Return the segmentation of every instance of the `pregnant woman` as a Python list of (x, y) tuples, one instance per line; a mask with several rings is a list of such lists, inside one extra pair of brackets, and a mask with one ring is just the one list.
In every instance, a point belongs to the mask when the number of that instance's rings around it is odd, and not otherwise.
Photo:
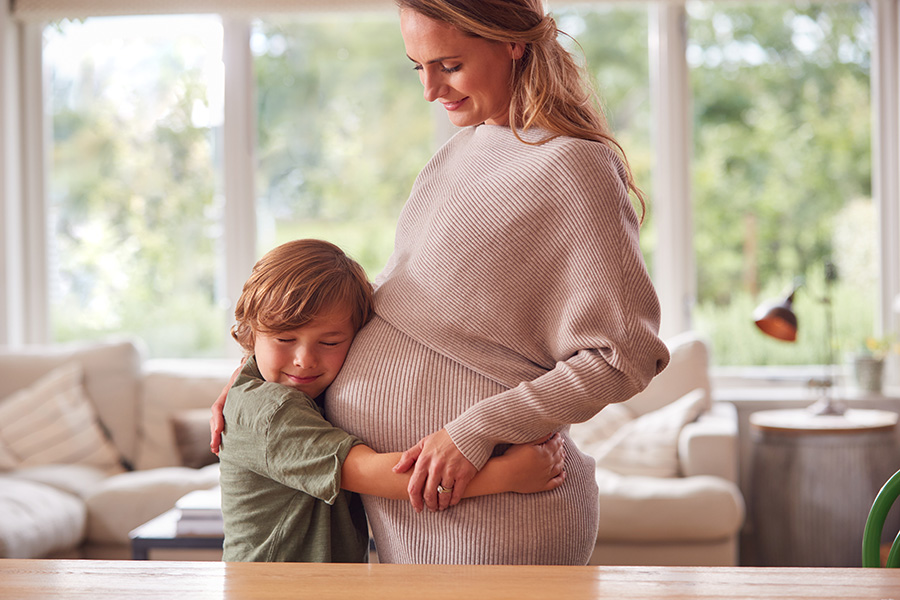
[(398, 224), (394, 254), (377, 281), (376, 316), (358, 335), (343, 369), (325, 397), (329, 419), (382, 451), (408, 449), (416, 468), (410, 485), (411, 503), (364, 497), (381, 561), (419, 563), (585, 564), (596, 539), (598, 502), (593, 461), (569, 446), (566, 483), (552, 492), (530, 495), (507, 494), (470, 500), (448, 510), (415, 510), (455, 505), (466, 485), (499, 445), (528, 442), (590, 418), (608, 403), (626, 400), (643, 388), (668, 362), (667, 350), (658, 337), (659, 306), (638, 247), (638, 220), (628, 192), (641, 198), (624, 160), (571, 57), (558, 43), (554, 19), (544, 15), (540, 0), (400, 0), (401, 30), (408, 56), (421, 79), (426, 101), (440, 101), (460, 131), (435, 155), (418, 177)]
[[(668, 350), (658, 337), (659, 305), (638, 246), (639, 218), (631, 199), (645, 206), (621, 149), (611, 135), (581, 70), (557, 40), (557, 26), (538, 0), (399, 0), (401, 31), (408, 57), (423, 83), (425, 100), (440, 102), (459, 132), (435, 154), (417, 178), (398, 224), (393, 255), (376, 282), (375, 317), (358, 333), (339, 376), (326, 393), (326, 413), (334, 424), (358, 436), (378, 452), (406, 451), (397, 469), (413, 468), (409, 502), (363, 497), (381, 562), (407, 563), (586, 564), (593, 547), (598, 527), (598, 496), (592, 459), (579, 452), (567, 437), (568, 425), (589, 419), (607, 404), (626, 400), (645, 387), (668, 362)], [(567, 440), (567, 480), (554, 491), (528, 495), (502, 494), (459, 502), (466, 485), (491, 456), (509, 445), (538, 439), (557, 431)], [(214, 407), (214, 431), (222, 429)]]

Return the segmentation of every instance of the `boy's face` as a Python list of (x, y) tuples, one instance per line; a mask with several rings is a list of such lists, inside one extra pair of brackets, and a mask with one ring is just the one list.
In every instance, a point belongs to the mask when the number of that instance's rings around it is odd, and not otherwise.
[(270, 334), (255, 332), (255, 353), (258, 367), (265, 381), (280, 383), (304, 392), (311, 398), (316, 398), (331, 384), (341, 369), (355, 333), (350, 317), (344, 310), (318, 317), (306, 325), (290, 331)]

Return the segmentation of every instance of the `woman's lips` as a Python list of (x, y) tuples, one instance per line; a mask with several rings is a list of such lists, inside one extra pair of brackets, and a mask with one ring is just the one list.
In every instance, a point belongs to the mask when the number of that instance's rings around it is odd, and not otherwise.
[(464, 103), (468, 100), (468, 97), (462, 99), (457, 101), (447, 102), (442, 102), (443, 107), (448, 111), (454, 111), (458, 109)]

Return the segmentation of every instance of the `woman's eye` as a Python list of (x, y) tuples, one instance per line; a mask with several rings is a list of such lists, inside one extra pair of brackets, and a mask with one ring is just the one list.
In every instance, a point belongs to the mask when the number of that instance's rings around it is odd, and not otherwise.
[(459, 71), (461, 67), (461, 65), (457, 65), (452, 67), (448, 67), (442, 66), (441, 70), (446, 73), (453, 73)]

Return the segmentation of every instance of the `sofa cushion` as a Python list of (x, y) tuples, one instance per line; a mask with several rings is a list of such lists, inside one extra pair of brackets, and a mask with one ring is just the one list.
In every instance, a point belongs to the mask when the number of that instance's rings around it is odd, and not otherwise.
[(628, 422), (634, 420), (635, 416), (629, 409), (621, 404), (621, 403), (607, 405), (588, 421), (571, 425), (569, 433), (571, 438), (581, 450), (589, 454), (588, 449), (595, 449)]
[(598, 540), (606, 541), (652, 542), (659, 543), (671, 542), (680, 543), (728, 539), (734, 537), (742, 526), (745, 510), (742, 497), (736, 485), (718, 477), (702, 476), (669, 479), (635, 476), (622, 476), (598, 467), (596, 478), (600, 492)]
[(218, 462), (218, 457), (210, 450), (210, 410), (205, 408), (180, 411), (172, 417), (171, 421), (177, 449), (183, 466), (194, 468), (199, 468)]
[(137, 408), (142, 356), (138, 340), (127, 339), (101, 342), (26, 346), (14, 349), (0, 349), (0, 399), (32, 384), (54, 369), (67, 363), (76, 362), (83, 368), (86, 395), (96, 409), (104, 428), (110, 432), (113, 441), (122, 455), (129, 461), (133, 461), (136, 453)]
[(19, 461), (6, 446), (1, 437), (0, 439), (0, 472), (10, 471), (14, 469), (18, 466)]
[(594, 457), (598, 466), (623, 475), (639, 475), (651, 477), (675, 477), (679, 476), (678, 439), (683, 427), (697, 418), (704, 408), (706, 396), (703, 390), (698, 389), (657, 410), (645, 414), (624, 424), (609, 439), (582, 449)]
[(176, 445), (171, 418), (187, 409), (206, 409), (208, 414), (209, 409), (227, 383), (238, 361), (210, 362), (195, 364), (191, 361), (181, 361), (177, 365), (155, 360), (148, 367), (143, 382), (140, 417), (141, 437), (136, 468), (145, 469), (173, 466), (182, 464)]
[(96, 466), (110, 472), (121, 471), (120, 459), (117, 449), (107, 438), (98, 423), (95, 409), (86, 396), (82, 384), (82, 367), (73, 361), (55, 369), (28, 387), (0, 400), (0, 435), (6, 448), (18, 461), (20, 467), (50, 464), (80, 464)]
[(86, 507), (78, 497), (40, 483), (8, 477), (0, 477), (0, 558), (42, 558), (54, 552), (77, 547), (82, 540), (86, 524)]
[(199, 469), (172, 467), (129, 472), (113, 476), (102, 482), (86, 501), (88, 509), (88, 541), (100, 544), (129, 544), (128, 534), (131, 530), (174, 507), (177, 500), (189, 492), (199, 489), (207, 489), (218, 485), (218, 464)]
[(705, 408), (709, 409), (712, 404), (709, 374), (709, 351), (707, 342), (695, 332), (686, 332), (665, 340), (670, 352), (670, 360), (668, 366), (650, 382), (644, 390), (623, 403), (636, 415), (642, 415), (660, 408), (698, 388), (705, 391)]
[(109, 477), (109, 473), (101, 469), (87, 465), (62, 465), (54, 464), (18, 469), (7, 474), (8, 477), (39, 483), (70, 494), (83, 499), (92, 494), (105, 479)]

